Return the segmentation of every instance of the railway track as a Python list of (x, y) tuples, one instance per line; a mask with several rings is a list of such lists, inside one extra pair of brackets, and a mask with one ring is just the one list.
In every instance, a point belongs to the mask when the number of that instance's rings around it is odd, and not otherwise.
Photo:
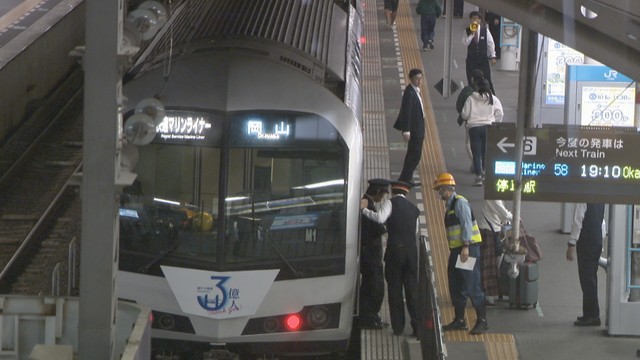
[[(69, 259), (77, 249), (80, 236), (81, 203), (79, 195), (79, 187), (73, 185), (70, 180), (81, 164), (83, 155), (82, 150), (83, 123), (82, 114), (82, 74), (78, 71), (71, 74), (67, 79), (43, 104), (0, 150), (0, 260), (0, 293), (32, 295), (66, 294), (67, 290), (72, 290), (70, 295), (77, 294), (77, 285), (68, 283)], [(78, 264), (72, 261), (71, 269), (79, 269)], [(52, 277), (58, 279), (52, 285)]]

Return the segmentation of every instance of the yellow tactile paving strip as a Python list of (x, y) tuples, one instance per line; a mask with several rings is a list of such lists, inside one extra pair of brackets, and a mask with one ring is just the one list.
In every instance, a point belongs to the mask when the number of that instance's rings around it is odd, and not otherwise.
[(32, 9), (39, 4), (40, 0), (25, 0), (14, 8), (5, 14), (4, 16), (0, 17), (0, 29), (3, 29), (10, 25)]
[[(426, 113), (426, 133), (421, 162), (419, 168), (423, 194), (423, 199), (436, 275), (436, 284), (439, 297), (439, 303), (443, 325), (453, 320), (453, 309), (449, 295), (446, 274), (447, 261), (449, 252), (446, 242), (446, 237), (443, 224), (444, 209), (442, 201), (436, 198), (435, 194), (430, 185), (439, 172), (447, 171), (438, 134), (438, 130), (429, 95), (429, 84), (423, 81), (421, 91)], [(401, 0), (398, 12), (397, 23), (397, 29), (400, 45), (402, 62), (405, 67), (404, 72), (408, 73), (408, 69), (417, 68), (423, 69), (421, 56), (413, 19), (413, 4), (406, 0)], [(489, 333), (478, 336), (471, 336), (465, 331), (445, 332), (444, 337), (445, 342), (483, 342), (489, 360), (510, 360), (519, 359), (514, 336), (510, 334)], [(471, 307), (466, 310), (467, 324), (475, 324), (475, 313)]]

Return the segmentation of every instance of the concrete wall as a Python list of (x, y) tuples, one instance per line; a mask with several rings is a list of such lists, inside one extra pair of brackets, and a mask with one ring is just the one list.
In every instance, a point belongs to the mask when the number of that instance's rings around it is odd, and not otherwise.
[(25, 115), (42, 101), (69, 72), (73, 66), (77, 64), (78, 59), (67, 55), (75, 47), (84, 43), (85, 21), (85, 3), (79, 0), (72, 10), (68, 11), (69, 2), (63, 1), (60, 6), (67, 6), (67, 10), (50, 11), (43, 17), (6, 45), (0, 48), (0, 146), (6, 141), (8, 136), (26, 120)]

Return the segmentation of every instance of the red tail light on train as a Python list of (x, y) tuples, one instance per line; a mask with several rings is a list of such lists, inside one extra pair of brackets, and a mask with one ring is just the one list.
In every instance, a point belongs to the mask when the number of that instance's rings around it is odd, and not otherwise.
[(309, 331), (327, 329), (335, 329), (339, 327), (340, 313), (340, 303), (334, 303), (330, 304), (322, 304), (305, 306), (300, 312), (285, 314), (250, 319), (244, 329), (242, 335), (247, 335), (271, 333)]
[(285, 322), (285, 323), (287, 330), (292, 331), (298, 331), (300, 328), (302, 324), (302, 319), (297, 313), (295, 314), (291, 314), (286, 317)]

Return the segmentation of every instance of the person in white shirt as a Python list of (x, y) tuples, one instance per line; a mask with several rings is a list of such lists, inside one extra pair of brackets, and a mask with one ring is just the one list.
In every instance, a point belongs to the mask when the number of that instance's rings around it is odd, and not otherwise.
[(503, 110), (501, 102), (496, 96), (492, 94), (486, 79), (482, 79), (476, 83), (478, 90), (472, 93), (466, 100), (462, 110), (461, 116), (466, 122), (466, 127), (469, 134), (471, 150), (473, 157), (474, 172), (476, 176), (474, 186), (483, 186), (485, 168), (485, 157), (487, 134), (487, 130), (488, 126), (495, 122), (502, 122), (503, 116)]
[(385, 179), (370, 179), (368, 188), (361, 200), (360, 209), (361, 207), (360, 272), (361, 276), (360, 283), (358, 326), (362, 329), (384, 329), (388, 324), (381, 319), (379, 314), (384, 296), (383, 249), (383, 238), (386, 231), (384, 224), (391, 211), (391, 201), (387, 198), (389, 181)]

